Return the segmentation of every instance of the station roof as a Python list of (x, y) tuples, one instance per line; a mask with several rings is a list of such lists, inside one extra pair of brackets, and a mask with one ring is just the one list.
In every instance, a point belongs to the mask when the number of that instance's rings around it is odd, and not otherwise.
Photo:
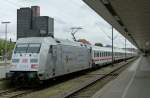
[(109, 23), (115, 28), (124, 36), (138, 48), (143, 51), (150, 51), (150, 0), (82, 0), (87, 4), (101, 16)]

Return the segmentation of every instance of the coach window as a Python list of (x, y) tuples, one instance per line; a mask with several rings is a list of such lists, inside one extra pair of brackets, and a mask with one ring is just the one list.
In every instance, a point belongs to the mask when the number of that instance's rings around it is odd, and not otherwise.
[(96, 56), (97, 58), (97, 50), (95, 54)]
[(98, 52), (96, 50), (96, 57), (98, 57)]
[(95, 54), (96, 56), (97, 58), (97, 50)]
[(52, 45), (50, 45), (49, 49), (49, 53), (52, 53)]
[(103, 58), (105, 56), (105, 52), (103, 52)]
[(96, 57), (96, 51), (94, 51), (94, 57)]
[(95, 57), (97, 57), (97, 54), (95, 50)]
[(96, 57), (98, 57), (98, 52), (96, 50)]

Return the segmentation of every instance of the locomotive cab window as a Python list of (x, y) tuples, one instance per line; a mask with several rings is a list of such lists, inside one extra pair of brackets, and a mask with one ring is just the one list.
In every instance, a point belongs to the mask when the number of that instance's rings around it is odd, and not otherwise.
[(28, 44), (17, 44), (15, 49), (14, 52), (15, 53), (26, 53), (28, 46)]
[(33, 43), (35, 44), (29, 44), (27, 51), (27, 53), (39, 53), (41, 45), (42, 44)]
[(14, 52), (15, 53), (39, 53), (41, 45), (42, 44), (29, 44), (25, 43), (27, 44), (17, 44), (15, 49)]

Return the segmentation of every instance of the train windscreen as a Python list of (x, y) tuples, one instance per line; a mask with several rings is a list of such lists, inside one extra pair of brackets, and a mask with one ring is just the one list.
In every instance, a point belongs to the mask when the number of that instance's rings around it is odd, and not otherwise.
[(28, 44), (20, 44), (16, 45), (16, 47), (14, 53), (26, 53), (27, 47), (28, 49)]
[(39, 53), (41, 45), (42, 44), (36, 43), (29, 44), (25, 43), (27, 44), (17, 44), (15, 49), (14, 52), (15, 53)]
[(42, 45), (38, 44), (29, 44), (29, 46), (27, 50), (27, 53), (39, 53), (40, 49), (40, 46)]

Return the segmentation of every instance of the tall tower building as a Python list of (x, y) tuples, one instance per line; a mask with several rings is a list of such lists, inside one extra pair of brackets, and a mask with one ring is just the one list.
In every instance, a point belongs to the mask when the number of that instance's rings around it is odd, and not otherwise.
[(32, 27), (30, 28), (35, 29), (36, 29), (34, 23), (35, 25), (35, 21), (36, 17), (40, 16), (40, 7), (38, 6), (33, 6), (31, 7), (32, 13)]
[(28, 34), (28, 30), (32, 29), (31, 28), (31, 24), (32, 26), (31, 22), (32, 16), (31, 9), (29, 8), (21, 8), (17, 10), (17, 38), (24, 37), (24, 36), (28, 36), (27, 32)]
[(32, 17), (35, 17), (40, 16), (40, 7), (38, 6), (33, 6), (31, 7), (32, 13)]
[(34, 27), (36, 31), (37, 29), (41, 37), (42, 36), (50, 36), (55, 37), (52, 35), (54, 35), (53, 31), (54, 33), (54, 19), (47, 16), (38, 16), (40, 17), (36, 17), (34, 23)]
[(40, 7), (38, 6), (33, 6), (30, 8), (21, 8), (17, 10), (17, 40), (18, 38), (27, 37), (35, 37), (46, 36), (50, 36), (54, 37), (54, 19), (47, 16), (40, 16)]

